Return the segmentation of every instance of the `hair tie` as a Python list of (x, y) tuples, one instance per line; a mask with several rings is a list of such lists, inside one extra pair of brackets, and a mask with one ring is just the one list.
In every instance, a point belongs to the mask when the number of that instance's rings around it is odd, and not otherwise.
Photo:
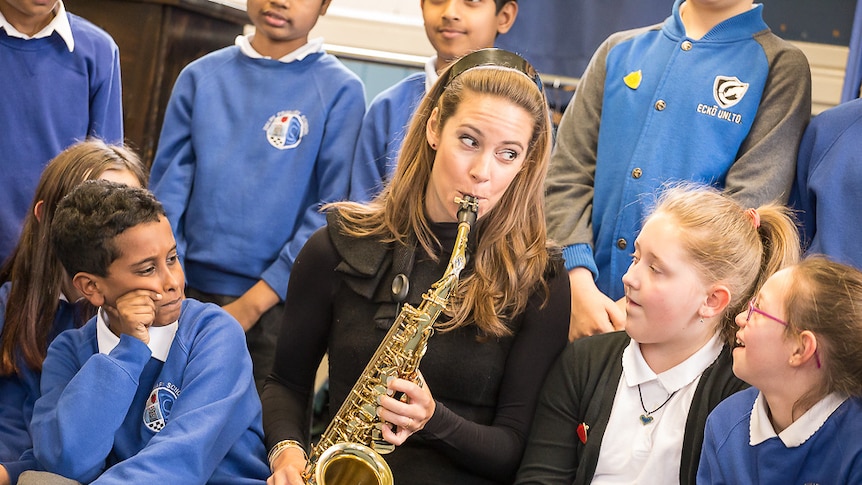
[(745, 212), (752, 220), (755, 229), (758, 229), (760, 226), (760, 216), (756, 209), (754, 208), (750, 208), (745, 211)]
[(536, 84), (540, 92), (543, 92), (543, 85), (539, 75), (531, 64), (519, 55), (503, 49), (495, 48), (485, 48), (473, 52), (464, 56), (454, 63), (448, 71), (445, 86), (447, 86), (458, 76), (464, 72), (475, 67), (484, 66), (497, 66), (504, 67), (516, 70), (524, 74)]

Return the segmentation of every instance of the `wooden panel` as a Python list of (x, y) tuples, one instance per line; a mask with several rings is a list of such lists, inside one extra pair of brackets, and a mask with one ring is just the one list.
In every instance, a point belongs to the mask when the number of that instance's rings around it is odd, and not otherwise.
[(148, 166), (152, 163), (165, 111), (173, 85), (180, 71), (190, 62), (210, 52), (233, 43), (235, 37), (241, 33), (247, 20), (245, 12), (203, 0), (65, 0), (68, 11), (86, 18), (112, 35), (120, 50), (123, 91), (124, 124), (127, 143), (134, 147)]

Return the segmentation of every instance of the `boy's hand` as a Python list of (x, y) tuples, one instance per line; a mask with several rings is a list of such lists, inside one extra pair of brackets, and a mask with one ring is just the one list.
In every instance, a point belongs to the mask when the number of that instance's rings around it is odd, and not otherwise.
[(262, 315), (280, 301), (279, 297), (266, 282), (260, 280), (241, 296), (233, 302), (223, 306), (223, 309), (232, 315), (241, 325), (244, 331), (247, 331), (256, 324)]
[(624, 329), (626, 316), (624, 300), (622, 306), (605, 295), (597, 288), (590, 271), (582, 267), (576, 267), (569, 272), (571, 288), (571, 316), (569, 332), (569, 340), (572, 341), (582, 337)]
[(162, 299), (162, 294), (149, 290), (140, 289), (131, 291), (119, 297), (116, 302), (116, 307), (104, 305), (103, 307), (109, 314), (111, 330), (117, 335), (126, 334), (137, 338), (145, 343), (149, 344), (149, 328), (155, 320), (156, 302)]

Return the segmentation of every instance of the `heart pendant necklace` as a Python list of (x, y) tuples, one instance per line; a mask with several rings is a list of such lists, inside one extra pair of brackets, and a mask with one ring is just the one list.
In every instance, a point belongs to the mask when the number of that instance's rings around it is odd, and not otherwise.
[(643, 425), (647, 425), (653, 422), (655, 418), (651, 415), (656, 412), (666, 405), (676, 393), (678, 391), (675, 391), (669, 395), (667, 399), (659, 406), (651, 411), (647, 410), (644, 404), (641, 388), (640, 384), (638, 384), (638, 389), (640, 400), (641, 405), (644, 412), (645, 413), (640, 415), (640, 420)]

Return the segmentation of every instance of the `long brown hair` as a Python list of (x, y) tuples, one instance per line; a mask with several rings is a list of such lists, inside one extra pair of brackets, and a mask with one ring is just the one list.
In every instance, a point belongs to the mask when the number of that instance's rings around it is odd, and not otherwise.
[(511, 334), (505, 322), (525, 309), (528, 299), (537, 287), (546, 288), (544, 276), (548, 263), (543, 188), (551, 148), (551, 128), (546, 99), (534, 80), (516, 69), (497, 66), (482, 66), (466, 70), (447, 82), (448, 71), (444, 72), (415, 113), (400, 152), (397, 168), (391, 180), (374, 200), (365, 205), (348, 202), (333, 204), (344, 220), (347, 234), (356, 237), (379, 237), (382, 241), (404, 244), (414, 235), (429, 257), (436, 258), (441, 246), (430, 229), (425, 210), (425, 195), (436, 153), (426, 141), (426, 126), (434, 109), (438, 109), (438, 126), (442, 128), (464, 100), (473, 96), (490, 96), (511, 102), (525, 109), (533, 119), (532, 136), (524, 164), (500, 200), (477, 227), (477, 248), (473, 255), (474, 271), (462, 279), (452, 301), (451, 320), (441, 326), (442, 330), (458, 328), (473, 322), (488, 336), (501, 336)]
[[(72, 145), (48, 163), (41, 176), (34, 198), (24, 222), (18, 244), (0, 271), (0, 283), (11, 282), (3, 328), (0, 337), (0, 375), (12, 375), (21, 371), (19, 357), (31, 369), (40, 370), (47, 351), (48, 340), (58, 306), (65, 273), (50, 244), (50, 228), (56, 208), (62, 198), (83, 181), (100, 178), (105, 171), (126, 169), (136, 176), (142, 186), (146, 186), (148, 177), (144, 166), (137, 156), (126, 147), (109, 145), (99, 140), (92, 139)], [(36, 206), (40, 203), (41, 218), (35, 217)], [(92, 315), (81, 315), (84, 321)]]

